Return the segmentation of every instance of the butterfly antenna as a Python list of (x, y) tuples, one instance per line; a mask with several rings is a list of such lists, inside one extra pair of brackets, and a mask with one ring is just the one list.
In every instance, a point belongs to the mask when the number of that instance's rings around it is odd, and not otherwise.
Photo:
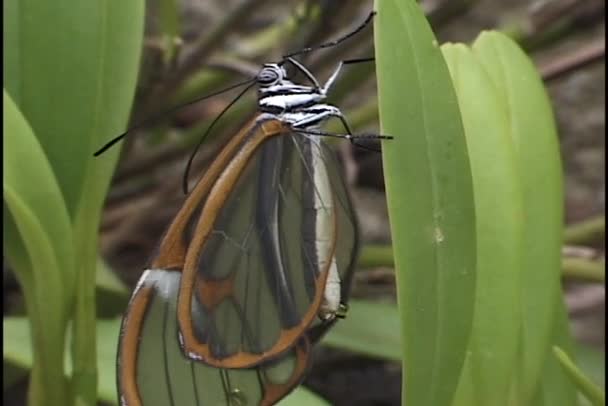
[(172, 108), (161, 113), (153, 116), (147, 119), (145, 119), (131, 127), (124, 132), (117, 136), (107, 143), (94, 153), (95, 158), (96, 157), (102, 154), (113, 146), (134, 130), (145, 126), (161, 118), (181, 109), (182, 108), (196, 103), (242, 86), (247, 84), (251, 84), (248, 88), (255, 82), (256, 78), (250, 78), (248, 80), (234, 84), (216, 92), (204, 96)]
[(188, 183), (189, 173), (194, 159), (199, 149), (207, 136), (211, 131), (215, 125), (226, 112), (247, 92), (250, 88), (254, 86), (256, 82), (252, 82), (235, 97), (215, 118), (209, 126), (203, 135), (200, 139), (189, 158), (184, 171), (183, 182), (182, 186), (183, 188), (184, 194), (188, 194)]
[(327, 43), (322, 44), (314, 47), (310, 47), (306, 48), (300, 50), (283, 56), (283, 59), (299, 55), (313, 51), (321, 49), (335, 46), (341, 43), (364, 29), (372, 20), (376, 13), (376, 12), (372, 10), (363, 23), (349, 33), (340, 38)]

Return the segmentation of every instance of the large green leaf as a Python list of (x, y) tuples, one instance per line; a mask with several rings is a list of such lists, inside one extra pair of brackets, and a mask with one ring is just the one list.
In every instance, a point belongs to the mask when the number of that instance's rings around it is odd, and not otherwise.
[(87, 181), (100, 182), (90, 178), (91, 154), (104, 141), (121, 131), (127, 120), (135, 86), (143, 29), (143, 1), (117, 2), (113, 1), (91, 2), (64, 0), (50, 2), (37, 0), (5, 1), (4, 80), (6, 88), (27, 119), (41, 143), (55, 172), (72, 218), (82, 197), (84, 187)]
[(37, 349), (30, 396), (32, 402), (41, 405), (66, 404), (68, 396), (66, 382), (64, 378), (62, 361), (64, 350), (65, 330), (73, 297), (74, 276), (72, 234), (68, 214), (53, 172), (39, 143), (28, 124), (8, 94), (3, 92), (4, 110), (4, 168), (3, 188), (5, 205), (3, 234), (5, 239), (6, 254), (18, 279), (22, 285), (27, 309), (31, 317), (32, 334), (29, 339)]
[(394, 136), (394, 140), (383, 142), (383, 155), (389, 213), (396, 265), (404, 363), (403, 404), (446, 406), (453, 398), (464, 361), (472, 324), (475, 287), (476, 240), (472, 181), (464, 134), (457, 101), (446, 64), (423, 13), (414, 1), (383, 0), (377, 3), (378, 15), (375, 21), (376, 49), (380, 118), (383, 133)]
[[(565, 372), (561, 367), (557, 358), (553, 356), (546, 357), (536, 395), (531, 404), (542, 406), (571, 406), (576, 404), (576, 392), (574, 386), (567, 376)], [(552, 333), (552, 344), (564, 349), (567, 353), (572, 354), (575, 350), (569, 330), (569, 321), (565, 304), (561, 298), (557, 304), (556, 317)]]
[(522, 368), (519, 385), (521, 403), (529, 402), (536, 391), (542, 367), (549, 352), (556, 305), (560, 291), (561, 248), (562, 238), (563, 206), (562, 178), (559, 145), (549, 100), (538, 73), (532, 62), (513, 41), (504, 35), (496, 32), (483, 32), (471, 47), (490, 75), (502, 98), (507, 104), (511, 133), (515, 149), (518, 168), (521, 178), (524, 203), (524, 254), (522, 272), (522, 310), (523, 318), (521, 352)]
[[(29, 125), (9, 95), (4, 91), (3, 95), (4, 109), (4, 117), (3, 128), (5, 136), (4, 140), (3, 185), (9, 210), (12, 216), (4, 230), (8, 259), (15, 259), (14, 270), (18, 278), (23, 282), (24, 274), (22, 268), (18, 265), (24, 256), (31, 262), (36, 262), (36, 258), (32, 258), (34, 246), (19, 249), (20, 241), (34, 239), (47, 239), (56, 268), (42, 269), (32, 269), (36, 274), (32, 276), (46, 289), (51, 289), (50, 295), (60, 298), (57, 303), (51, 302), (47, 306), (57, 306), (66, 308), (64, 297), (70, 295), (74, 284), (73, 247), (71, 225), (64, 201), (55, 176), (41, 146)], [(31, 220), (40, 224), (36, 231), (36, 235), (23, 235), (10, 226), (13, 222), (18, 226), (21, 221), (28, 221), (23, 216), (33, 216)]]
[(465, 131), (473, 176), (477, 238), (477, 276), (475, 314), (471, 339), (467, 356), (468, 374), (463, 376), (462, 385), (471, 385), (470, 390), (461, 389), (459, 394), (474, 393), (474, 397), (458, 396), (455, 405), (507, 405), (512, 377), (516, 364), (521, 321), (520, 296), (520, 275), (522, 254), (523, 220), (522, 196), (511, 137), (506, 102), (496, 88), (489, 75), (468, 47), (462, 44), (447, 44), (442, 47), (457, 94)]
[(144, 0), (87, 2), (72, 0), (62, 0), (51, 2), (39, 0), (16, 1), (4, 2), (4, 46), (5, 86), (32, 127), (53, 169), (70, 215), (74, 232), (74, 260), (77, 265), (76, 302), (73, 327), (75, 331), (73, 349), (74, 374), (73, 381), (75, 396), (91, 406), (95, 402), (96, 371), (95, 364), (95, 273), (97, 254), (97, 235), (100, 212), (118, 154), (118, 148), (108, 152), (100, 159), (93, 160), (92, 153), (110, 138), (123, 131), (127, 122), (135, 88), (143, 35)]

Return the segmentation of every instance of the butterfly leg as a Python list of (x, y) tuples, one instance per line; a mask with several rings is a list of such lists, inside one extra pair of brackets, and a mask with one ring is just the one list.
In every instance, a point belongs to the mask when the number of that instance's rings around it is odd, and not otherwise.
[(347, 65), (365, 62), (372, 62), (376, 59), (372, 57), (368, 58), (360, 58), (356, 59), (344, 60), (339, 62), (336, 68), (324, 85), (320, 90), (325, 97), (335, 83), (336, 80), (341, 72), (342, 68)]
[(348, 135), (346, 138), (350, 138), (348, 136), (352, 136), (352, 132), (344, 116), (338, 108), (334, 106), (327, 104), (319, 104), (314, 106), (315, 111), (322, 110), (322, 111), (316, 114), (312, 115), (307, 115), (306, 118), (297, 121), (292, 125), (295, 130), (301, 130), (305, 132), (306, 128), (319, 123), (325, 120), (330, 117), (335, 117), (339, 119), (342, 123)]

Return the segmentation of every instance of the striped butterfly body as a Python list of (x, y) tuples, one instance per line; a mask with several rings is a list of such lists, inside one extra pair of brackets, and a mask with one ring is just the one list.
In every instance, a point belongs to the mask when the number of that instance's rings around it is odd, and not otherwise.
[(322, 141), (319, 126), (333, 116), (343, 121), (350, 139), (350, 131), (339, 108), (322, 102), (340, 72), (340, 64), (323, 87), (301, 64), (292, 58), (285, 58), (310, 79), (312, 86), (296, 84), (290, 81), (282, 64), (266, 64), (257, 75), (259, 114), (224, 146), (188, 197), (160, 244), (159, 252), (150, 269), (143, 274), (133, 294), (122, 324), (118, 358), (118, 384), (121, 405), (273, 405), (300, 383), (309, 365), (310, 347), (346, 310), (346, 301), (357, 248), (357, 227), (350, 201), (333, 153)]

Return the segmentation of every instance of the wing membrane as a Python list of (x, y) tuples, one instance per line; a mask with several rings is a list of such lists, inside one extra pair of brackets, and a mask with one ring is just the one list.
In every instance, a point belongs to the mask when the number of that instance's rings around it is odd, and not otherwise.
[[(327, 178), (327, 172), (318, 158), (316, 167), (312, 165), (319, 150), (317, 145), (302, 137), (284, 134), (267, 139), (246, 165), (218, 214), (211, 233), (203, 245), (197, 261), (190, 316), (201, 353), (194, 348), (193, 352), (211, 365), (222, 366), (249, 366), (273, 357), (290, 347), (304, 332), (316, 316), (323, 299), (325, 284), (336, 243), (336, 213), (328, 181), (321, 190), (318, 184), (319, 178)], [(208, 198), (213, 200), (215, 191), (226, 193), (224, 188), (213, 187)]]
[[(326, 307), (335, 307), (339, 298), (329, 294), (328, 285), (335, 284), (338, 274), (344, 282), (337, 290), (345, 301), (356, 247), (356, 226), (348, 196), (332, 154), (318, 139), (293, 133), (285, 124), (270, 117), (260, 116), (225, 147), (185, 204), (163, 241), (155, 267), (182, 271), (177, 313), (184, 352), (190, 357), (216, 367), (233, 368), (251, 367), (275, 358), (291, 348), (312, 324), (316, 328), (310, 338), (316, 339), (332, 322), (317, 320)], [(223, 167), (215, 164), (223, 159)]]
[(177, 296), (180, 280), (180, 272), (151, 270), (144, 274), (131, 300), (128, 311), (123, 321), (119, 349), (118, 368), (120, 403), (126, 406), (161, 406), (178, 405), (209, 406), (244, 404), (272, 405), (288, 393), (301, 381), (308, 366), (309, 346), (306, 337), (299, 341), (294, 348), (274, 362), (266, 363), (252, 369), (228, 370), (212, 367), (185, 357), (180, 348), (177, 322), (175, 317)]

